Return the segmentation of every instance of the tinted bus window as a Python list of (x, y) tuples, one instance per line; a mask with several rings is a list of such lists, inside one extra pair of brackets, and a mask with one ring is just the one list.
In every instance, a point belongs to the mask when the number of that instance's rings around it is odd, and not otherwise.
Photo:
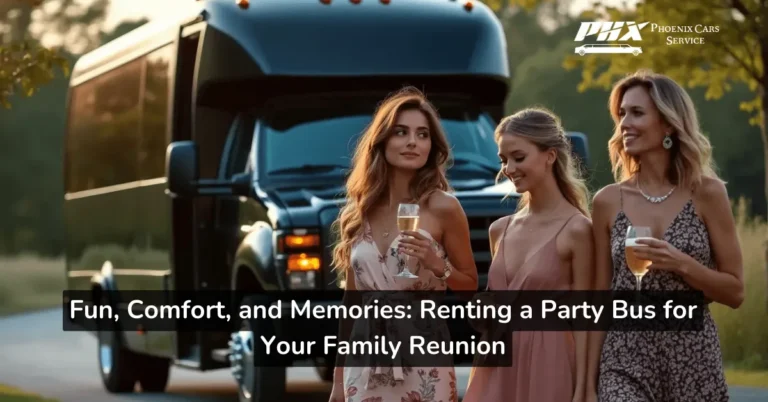
[(139, 179), (150, 179), (164, 176), (165, 153), (167, 144), (167, 132), (169, 100), (169, 92), (171, 76), (171, 59), (173, 55), (173, 50), (171, 46), (167, 46), (148, 55), (146, 59), (145, 83), (143, 96), (142, 135), (139, 152)]
[(142, 63), (141, 59), (122, 66), (72, 89), (72, 94), (68, 140), (68, 192), (88, 190), (135, 181), (138, 177), (137, 157), (140, 123), (139, 99)]

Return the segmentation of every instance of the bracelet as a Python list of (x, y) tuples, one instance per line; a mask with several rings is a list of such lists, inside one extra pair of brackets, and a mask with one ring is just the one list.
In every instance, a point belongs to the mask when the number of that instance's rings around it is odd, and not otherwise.
[(440, 277), (437, 278), (443, 281), (446, 281), (451, 274), (453, 270), (453, 267), (450, 261), (446, 255), (443, 259), (444, 261), (444, 268), (443, 275)]

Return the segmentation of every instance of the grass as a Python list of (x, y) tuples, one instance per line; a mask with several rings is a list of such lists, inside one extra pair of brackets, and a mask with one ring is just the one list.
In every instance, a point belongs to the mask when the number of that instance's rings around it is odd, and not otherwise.
[(729, 385), (734, 386), (755, 387), (768, 388), (768, 370), (750, 370), (730, 369), (730, 368), (725, 371), (726, 380)]
[(734, 310), (726, 306), (712, 303), (711, 311), (718, 328), (724, 360), (736, 370), (768, 370), (768, 343), (765, 338), (768, 333), (768, 301), (766, 297), (768, 288), (768, 272), (765, 260), (765, 242), (768, 237), (768, 224), (761, 220), (750, 217), (746, 214), (747, 204), (743, 199), (735, 204), (734, 212), (737, 222), (737, 229), (742, 251), (745, 288), (745, 300), (739, 309)]
[(23, 391), (6, 385), (0, 384), (0, 402), (56, 402), (52, 399), (47, 399), (40, 396)]
[(0, 309), (0, 316), (36, 310), (49, 307), (59, 306), (62, 302), (62, 292), (65, 285), (64, 259), (47, 259), (34, 256), (20, 256), (14, 258), (0, 257)]

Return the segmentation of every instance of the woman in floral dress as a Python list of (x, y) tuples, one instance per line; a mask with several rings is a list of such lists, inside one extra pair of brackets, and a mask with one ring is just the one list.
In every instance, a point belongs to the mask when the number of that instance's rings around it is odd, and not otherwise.
[[(733, 215), (725, 186), (714, 171), (709, 140), (701, 132), (693, 103), (682, 87), (667, 76), (641, 71), (623, 79), (615, 85), (610, 97), (610, 111), (617, 128), (607, 146), (617, 181), (596, 193), (593, 206), (598, 288), (632, 292), (636, 287), (636, 279), (628, 269), (624, 244), (629, 226), (642, 226), (651, 228), (652, 238), (639, 239), (636, 243), (648, 246), (634, 249), (635, 258), (652, 261), (648, 272), (641, 280), (641, 290), (700, 292), (706, 300), (738, 308), (744, 297), (741, 253)], [(592, 333), (590, 343), (587, 400), (606, 402), (637, 402), (664, 401), (687, 402), (725, 402), (729, 399), (717, 329), (708, 305), (704, 305), (702, 331), (614, 331)]]
[[(341, 238), (334, 250), (333, 263), (345, 285), (345, 304), (353, 291), (397, 291), (412, 290), (443, 291), (448, 288), (455, 290), (477, 290), (477, 274), (470, 243), (468, 221), (458, 200), (449, 193), (450, 189), (445, 174), (445, 165), (449, 155), (449, 147), (436, 110), (419, 90), (409, 87), (390, 96), (379, 106), (371, 123), (359, 142), (352, 163), (352, 170), (347, 183), (347, 201), (335, 225)], [(421, 401), (458, 402), (455, 372), (452, 366), (437, 364), (433, 367), (411, 367), (407, 364), (376, 367), (339, 364), (335, 370), (330, 402)], [(399, 231), (396, 223), (399, 203), (419, 204), (419, 228), (415, 231)], [(437, 323), (437, 328), (418, 328), (426, 325), (413, 319), (414, 323), (398, 320), (397, 329), (412, 332), (432, 332), (429, 336), (446, 338), (448, 330), (446, 323)], [(340, 328), (340, 341), (358, 338), (362, 335), (355, 326), (355, 331)], [(410, 257), (409, 269), (418, 279), (395, 277), (405, 266), (406, 256)], [(363, 332), (362, 337), (372, 336)]]

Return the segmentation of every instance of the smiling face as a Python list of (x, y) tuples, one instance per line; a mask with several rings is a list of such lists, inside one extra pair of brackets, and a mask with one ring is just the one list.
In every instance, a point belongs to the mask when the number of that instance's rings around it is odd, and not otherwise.
[(636, 156), (653, 150), (663, 150), (662, 144), (666, 133), (671, 131), (670, 127), (664, 120), (652, 100), (647, 90), (641, 86), (634, 86), (626, 91), (622, 99), (619, 111), (620, 125), (624, 149), (629, 155)]
[(389, 164), (398, 168), (410, 170), (417, 170), (423, 167), (427, 162), (431, 149), (432, 144), (429, 123), (427, 118), (424, 113), (419, 110), (405, 110), (400, 112), (387, 140), (385, 148), (385, 155), (386, 159)]
[(545, 151), (540, 150), (539, 147), (530, 140), (517, 135), (507, 134), (502, 134), (498, 140), (499, 154), (502, 164), (502, 173), (513, 182), (518, 193), (523, 193), (530, 190), (547, 178), (552, 175), (552, 165), (556, 159), (556, 152), (553, 148)]

